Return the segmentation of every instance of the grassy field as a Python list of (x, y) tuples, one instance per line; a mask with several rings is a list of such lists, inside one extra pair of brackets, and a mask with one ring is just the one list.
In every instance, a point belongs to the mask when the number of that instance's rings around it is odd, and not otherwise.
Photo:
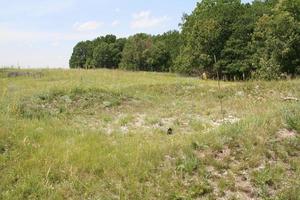
[[(288, 97), (300, 98), (300, 80), (269, 82), (222, 82), (220, 91), (217, 82), (177, 76), (172, 74), (99, 70), (43, 70), (27, 71), (26, 70), (0, 70), (0, 199), (174, 199), (300, 199), (300, 102)], [(171, 127), (172, 135), (166, 134)], [(221, 113), (220, 100), (223, 108)]]

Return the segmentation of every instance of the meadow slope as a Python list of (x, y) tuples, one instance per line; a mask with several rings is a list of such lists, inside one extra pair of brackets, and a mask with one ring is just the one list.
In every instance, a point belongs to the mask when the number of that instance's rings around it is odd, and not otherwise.
[[(165, 73), (129, 72), (113, 70), (25, 70), (1, 69), (0, 77), (0, 199), (184, 199), (300, 199), (300, 101), (300, 80), (264, 82), (260, 81), (240, 82), (222, 82), (220, 91), (216, 81), (207, 81)], [(171, 135), (166, 134), (169, 128), (173, 129)], [(222, 113), (220, 106), (222, 100)]]

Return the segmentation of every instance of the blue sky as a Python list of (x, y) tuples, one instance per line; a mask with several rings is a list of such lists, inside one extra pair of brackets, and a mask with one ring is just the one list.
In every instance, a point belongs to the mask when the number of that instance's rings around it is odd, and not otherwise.
[(68, 67), (68, 61), (73, 47), (78, 41), (92, 39), (98, 36), (110, 33), (114, 34), (120, 37), (125, 37), (140, 32), (144, 32), (152, 34), (162, 33), (168, 30), (177, 29), (183, 13), (190, 13), (195, 7), (197, 0), (153, 0), (149, 1), (137, 0), (36, 0), (0, 0), (0, 66), (12, 66), (10, 65), (25, 67)]

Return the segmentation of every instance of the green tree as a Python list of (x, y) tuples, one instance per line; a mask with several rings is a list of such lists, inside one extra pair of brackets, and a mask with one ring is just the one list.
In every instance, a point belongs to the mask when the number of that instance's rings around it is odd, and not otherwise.
[(114, 57), (113, 44), (105, 43), (107, 42), (102, 42), (94, 49), (93, 54), (94, 66), (95, 64), (96, 68), (111, 68), (115, 67), (115, 64), (113, 60)]
[(252, 6), (257, 3), (261, 4), (261, 2), (257, 2), (252, 5), (248, 4), (245, 4), (240, 7), (240, 16), (232, 23), (231, 28), (231, 35), (226, 42), (224, 47), (221, 53), (220, 59), (218, 63), (218, 68), (222, 69), (221, 71), (223, 75), (225, 75), (227, 79), (245, 79), (251, 76), (251, 70), (252, 72), (251, 63), (251, 49), (249, 43), (251, 40), (251, 36), (254, 31), (255, 25), (258, 19), (262, 14), (261, 10), (267, 11), (260, 6), (258, 10), (256, 10), (256, 6)]
[(133, 36), (129, 37), (127, 41), (123, 50), (121, 63), (120, 64), (120, 68), (124, 69), (133, 70), (138, 70), (149, 71), (148, 66), (146, 60), (147, 52), (145, 51), (149, 49), (153, 46), (153, 41), (151, 36), (143, 33), (140, 33)]
[(117, 37), (113, 35), (107, 35), (99, 37), (92, 41), (80, 42), (74, 47), (73, 52), (71, 58), (69, 62), (71, 68), (83, 68), (87, 69), (92, 68), (99, 68), (103, 67), (108, 68), (117, 68), (121, 60), (122, 52), (127, 39), (121, 38), (117, 39)]
[(296, 0), (280, 0), (270, 15), (265, 15), (259, 19), (252, 39), (252, 48), (254, 49), (254, 53), (252, 57), (253, 65), (256, 69), (255, 75), (257, 78), (270, 79), (278, 78), (281, 72), (294, 75), (299, 73), (300, 63), (300, 26), (299, 17), (300, 3)]
[(205, 72), (211, 77), (219, 75), (227, 80), (252, 78), (252, 76), (264, 79), (277, 79), (281, 73), (296, 75), (300, 73), (300, 0), (255, 0), (250, 4), (242, 4), (240, 0), (201, 0), (191, 15), (184, 14), (180, 26), (182, 31), (170, 31), (160, 35), (154, 36), (142, 33), (131, 36), (127, 39), (109, 35), (99, 37), (92, 41), (80, 42), (74, 48), (70, 61), (70, 68), (98, 68), (102, 67), (111, 68), (119, 67), (123, 69), (150, 71), (170, 71), (193, 75), (199, 75)]
[(118, 67), (121, 61), (122, 57), (122, 53), (126, 43), (127, 39), (125, 38), (120, 38), (116, 40), (114, 44), (113, 53), (113, 57), (114, 67)]
[(178, 59), (176, 60), (175, 71), (184, 72), (189, 74), (194, 73), (198, 74), (205, 71), (214, 74), (220, 65), (216, 65), (213, 58), (216, 57), (218, 61), (221, 61), (221, 55), (225, 45), (232, 33), (232, 25), (237, 20), (237, 16), (241, 14), (242, 10), (242, 3), (238, 0), (204, 0), (198, 3), (196, 8), (192, 14), (183, 18), (184, 21), (182, 25), (182, 35), (184, 44)]
[(92, 43), (89, 41), (85, 41), (87, 42), (80, 42), (74, 47), (72, 55), (69, 62), (70, 68), (89, 68), (86, 64), (87, 59), (88, 60), (91, 60), (92, 56)]
[(146, 58), (147, 70), (150, 71), (154, 71), (165, 72), (169, 70), (169, 61), (171, 60), (170, 57), (170, 53), (167, 49), (167, 47), (165, 43), (161, 42), (157, 42), (148, 49), (144, 51), (144, 57)]
[(180, 53), (180, 49), (182, 45), (182, 41), (181, 34), (178, 32), (180, 31), (172, 30), (174, 31), (169, 31), (160, 35), (154, 37), (154, 41), (156, 45), (158, 42), (162, 49), (163, 48), (164, 48), (162, 52), (164, 54), (168, 54), (168, 60), (164, 60), (161, 64), (164, 65), (165, 70), (162, 71), (170, 71)]

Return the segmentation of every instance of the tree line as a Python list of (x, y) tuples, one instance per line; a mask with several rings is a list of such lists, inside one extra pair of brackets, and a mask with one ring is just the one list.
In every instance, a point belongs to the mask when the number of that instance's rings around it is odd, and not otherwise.
[(300, 74), (300, 0), (256, 0), (250, 4), (244, 4), (239, 0), (201, 0), (190, 15), (184, 14), (180, 27), (180, 31), (170, 31), (160, 35), (151, 35), (143, 33), (136, 34), (127, 38), (118, 38), (113, 35), (99, 37), (92, 41), (79, 42), (74, 48), (70, 61), (70, 68), (108, 68), (112, 69), (117, 68), (128, 70), (145, 71), (174, 72), (194, 76), (205, 74), (211, 78), (220, 77), (227, 80), (237, 79), (242, 80), (253, 78), (270, 80), (279, 78), (284, 75), (296, 76)]

